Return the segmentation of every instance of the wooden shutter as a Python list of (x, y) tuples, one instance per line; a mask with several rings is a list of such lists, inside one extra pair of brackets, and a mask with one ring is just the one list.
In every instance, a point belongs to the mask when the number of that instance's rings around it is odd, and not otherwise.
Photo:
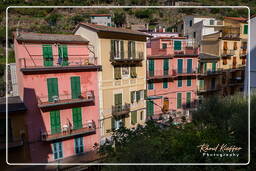
[(236, 57), (233, 57), (233, 65), (236, 65), (237, 64), (236, 59)]
[(136, 58), (136, 45), (135, 41), (132, 41), (132, 57), (135, 58)]
[(187, 73), (192, 73), (192, 59), (187, 59)]
[(236, 50), (237, 50), (237, 42), (234, 42), (234, 46), (233, 49)]
[(131, 66), (130, 69), (130, 74), (131, 78), (136, 78), (137, 74), (136, 73), (136, 67), (135, 66)]
[(110, 50), (111, 50), (110, 54), (110, 58), (113, 59), (115, 55), (115, 40), (111, 40), (111, 46)]
[(181, 41), (174, 41), (174, 50), (181, 50)]
[(182, 87), (182, 78), (178, 78), (178, 87)]
[(147, 90), (144, 90), (144, 99), (148, 98), (147, 97)]
[(168, 79), (163, 79), (163, 88), (168, 88)]
[(213, 62), (212, 65), (212, 71), (216, 71), (216, 62)]
[(138, 102), (140, 99), (140, 91), (136, 91), (136, 101)]
[(71, 87), (72, 95), (72, 99), (76, 99), (80, 97), (81, 95), (80, 79), (80, 78), (81, 77), (71, 77)]
[(224, 42), (224, 44), (223, 49), (226, 50), (228, 49), (227, 44), (227, 42)]
[(204, 68), (204, 72), (207, 72), (207, 63), (205, 63), (203, 64)]
[(55, 134), (61, 132), (61, 128), (60, 117), (60, 111), (50, 111), (50, 116), (51, 130), (51, 134)]
[(72, 112), (73, 122), (73, 127), (74, 129), (78, 129), (82, 128), (82, 114), (80, 106), (79, 108), (72, 108)]
[(147, 116), (153, 116), (154, 112), (154, 106), (153, 102), (149, 101), (147, 101)]
[(178, 73), (183, 73), (183, 59), (178, 59)]
[(115, 79), (121, 79), (121, 67), (114, 67), (114, 75)]
[(165, 63), (163, 65), (164, 75), (168, 75), (169, 65), (169, 59), (164, 59), (163, 63)]
[(58, 47), (58, 51), (59, 61), (62, 66), (68, 66), (68, 54), (67, 45), (59, 45)]
[(134, 125), (137, 123), (137, 111), (132, 111), (131, 114), (131, 124)]
[(223, 65), (226, 65), (227, 63), (227, 59), (225, 57), (223, 60)]
[(244, 26), (244, 34), (248, 34), (248, 25), (246, 23)]
[(131, 41), (128, 41), (128, 58), (130, 59), (132, 55), (132, 50), (131, 43), (132, 45)]
[(43, 45), (42, 48), (43, 54), (44, 66), (53, 66), (53, 61), (52, 46), (50, 45)]
[(199, 80), (199, 85), (200, 89), (204, 89), (204, 80)]
[(186, 95), (186, 103), (187, 107), (190, 107), (191, 101), (191, 92), (187, 92)]
[(58, 89), (58, 79), (56, 78), (48, 78), (47, 80), (48, 96), (48, 100), (49, 102), (53, 102), (53, 97), (55, 96), (59, 96)]
[(121, 59), (125, 58), (124, 57), (124, 41), (122, 40), (120, 41), (121, 45)]
[(132, 91), (131, 94), (131, 103), (135, 103), (134, 102), (135, 91)]
[(177, 107), (178, 109), (181, 108), (182, 104), (182, 93), (177, 93)]
[(187, 77), (187, 86), (191, 86), (191, 77)]
[(149, 60), (149, 74), (150, 76), (154, 76), (154, 60)]
[(244, 58), (242, 58), (242, 65), (245, 65), (246, 63), (246, 59)]
[(117, 106), (121, 106), (122, 104), (122, 94), (115, 94), (115, 105)]

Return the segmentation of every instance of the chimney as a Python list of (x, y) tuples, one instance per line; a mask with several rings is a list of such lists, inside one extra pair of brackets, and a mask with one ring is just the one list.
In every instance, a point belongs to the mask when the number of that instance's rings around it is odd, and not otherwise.
[(163, 26), (163, 32), (166, 32), (165, 26)]

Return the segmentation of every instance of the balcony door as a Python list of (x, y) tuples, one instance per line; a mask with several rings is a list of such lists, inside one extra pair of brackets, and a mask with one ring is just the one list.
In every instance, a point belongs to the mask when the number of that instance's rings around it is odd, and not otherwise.
[(51, 130), (51, 134), (59, 133), (61, 132), (61, 128), (60, 115), (60, 111), (51, 111), (50, 114), (50, 118)]
[(80, 77), (74, 76), (76, 77), (71, 77), (71, 89), (72, 99), (76, 99), (80, 97), (81, 95), (81, 90), (80, 81)]
[(42, 48), (43, 56), (43, 60), (44, 66), (53, 66), (53, 59), (52, 46), (50, 45), (43, 45)]
[(162, 74), (167, 75), (168, 75), (169, 69), (169, 59), (164, 59), (163, 62), (163, 67), (164, 73)]
[(114, 99), (114, 103), (116, 108), (118, 112), (121, 111), (122, 107), (122, 94), (121, 93), (119, 94), (115, 94)]
[(192, 59), (187, 59), (187, 73), (192, 73)]
[(58, 100), (59, 95), (58, 90), (58, 79), (56, 78), (48, 78), (47, 80), (48, 96), (48, 100), (49, 102), (53, 102), (54, 100)]
[(72, 108), (72, 112), (73, 122), (73, 129), (78, 129), (82, 128), (82, 114), (80, 106), (79, 108)]
[(178, 59), (178, 64), (177, 69), (178, 67), (178, 73), (182, 73), (183, 71), (183, 59)]

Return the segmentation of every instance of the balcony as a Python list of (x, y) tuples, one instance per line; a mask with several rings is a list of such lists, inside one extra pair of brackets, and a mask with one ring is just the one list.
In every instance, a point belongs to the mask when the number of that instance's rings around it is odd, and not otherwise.
[(230, 58), (235, 55), (235, 50), (223, 50), (222, 54), (221, 55), (222, 58)]
[(219, 68), (216, 70), (209, 70), (201, 72), (199, 76), (203, 77), (206, 76), (212, 76), (221, 75), (223, 71), (223, 69)]
[(240, 54), (240, 58), (246, 58), (247, 54), (247, 47), (241, 47)]
[[(20, 138), (18, 139), (10, 141), (9, 139), (8, 145), (8, 149), (19, 147), (23, 146), (24, 144), (23, 140)], [(5, 140), (4, 142), (5, 138), (4, 136), (4, 140), (2, 141), (0, 141), (0, 150), (5, 149), (6, 149), (6, 142)]]
[(118, 116), (125, 115), (129, 114), (130, 110), (130, 104), (124, 104), (126, 105), (122, 105), (112, 106), (112, 115), (116, 117)]
[(72, 138), (78, 136), (87, 135), (96, 134), (96, 126), (94, 121), (92, 119), (91, 121), (87, 121), (87, 123), (78, 128), (74, 128), (74, 126), (63, 125), (63, 127), (58, 130), (54, 131), (57, 133), (53, 133), (50, 131), (45, 131), (41, 130), (40, 132), (41, 136), (41, 141), (45, 141), (48, 142), (58, 140), (63, 140)]
[(113, 55), (115, 54), (110, 53), (110, 61), (112, 64), (113, 65), (131, 64), (140, 64), (144, 59), (144, 52), (137, 52), (134, 54), (129, 54), (129, 56), (127, 51), (125, 52), (124, 53), (124, 58), (123, 56), (122, 58), (120, 53), (118, 56)]
[(172, 75), (173, 77), (186, 76), (194, 76), (198, 75), (197, 69), (191, 69), (189, 70), (185, 68), (183, 70), (175, 69), (172, 70)]
[(240, 27), (233, 27), (227, 26), (223, 26), (222, 30), (222, 34), (221, 38), (223, 39), (230, 40), (240, 40)]
[(72, 72), (79, 72), (86, 71), (101, 70), (101, 66), (97, 65), (97, 62), (96, 58), (84, 57), (72, 57), (72, 56), (68, 58), (57, 58), (59, 57), (55, 56), (52, 58), (44, 59), (43, 56), (35, 56), (37, 57), (25, 58), (20, 58), (18, 62), (21, 71), (25, 74), (46, 74), (51, 73)]
[(172, 70), (155, 70), (153, 71), (147, 71), (147, 80), (160, 79), (172, 78), (173, 76)]
[(222, 85), (218, 85), (213, 87), (209, 87), (205, 88), (207, 87), (198, 88), (197, 92), (200, 96), (200, 94), (205, 94), (214, 92), (219, 91), (222, 89), (221, 86)]
[(245, 70), (245, 65), (241, 64), (237, 64), (233, 65), (228, 65), (228, 71), (231, 71), (232, 72)]
[(240, 86), (244, 85), (244, 79), (240, 77), (235, 77), (237, 78), (233, 78), (228, 81), (228, 86)]
[(174, 57), (195, 57), (199, 55), (199, 50), (198, 48), (190, 47), (186, 47), (182, 50), (174, 50)]
[(94, 91), (86, 91), (82, 93), (81, 94), (79, 97), (75, 98), (70, 94), (66, 94), (57, 96), (50, 97), (50, 98), (47, 96), (42, 97), (40, 96), (37, 97), (38, 101), (38, 106), (41, 110), (46, 111), (48, 111), (58, 109), (63, 109), (73, 107), (78, 107), (87, 104), (87, 105), (94, 104), (95, 97), (94, 95)]

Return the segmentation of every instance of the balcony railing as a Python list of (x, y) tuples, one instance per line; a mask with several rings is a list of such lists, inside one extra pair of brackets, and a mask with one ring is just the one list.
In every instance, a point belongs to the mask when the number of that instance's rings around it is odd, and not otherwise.
[(197, 90), (198, 94), (200, 94), (204, 93), (217, 91), (221, 90), (221, 85), (217, 85), (213, 87), (199, 87)]
[(235, 55), (235, 50), (223, 50), (221, 55), (223, 59), (224, 58), (230, 58), (230, 57)]
[(44, 141), (50, 141), (67, 139), (72, 138), (75, 136), (82, 135), (88, 135), (95, 134), (96, 132), (96, 125), (94, 121), (92, 120), (88, 121), (87, 122), (87, 123), (76, 127), (76, 128), (72, 125), (62, 125), (62, 127), (58, 129), (54, 130), (54, 132), (50, 131), (43, 131), (43, 129), (42, 128), (40, 132), (41, 134), (41, 140)]
[(147, 71), (147, 79), (156, 79), (169, 78), (173, 76), (172, 70), (155, 70), (153, 71)]
[(240, 27), (236, 27), (224, 26), (222, 29), (222, 38), (231, 39), (239, 39), (240, 37)]
[(113, 53), (110, 53), (110, 62), (113, 64), (128, 63), (126, 64), (132, 63), (136, 63), (140, 62), (144, 60), (144, 52), (137, 52), (134, 54), (130, 53), (132, 54), (128, 54), (127, 50), (126, 52), (125, 50), (123, 58), (120, 52), (118, 55), (114, 55)]
[(112, 112), (113, 116), (117, 116), (124, 115), (128, 114), (130, 111), (130, 104), (127, 104), (123, 105), (118, 105), (112, 106)]
[(181, 70), (179, 69), (174, 69), (172, 70), (172, 74), (174, 77), (177, 76), (191, 76), (196, 75), (199, 73), (196, 71), (199, 71), (195, 68), (191, 69), (187, 69), (185, 68)]
[(243, 48), (245, 49), (241, 49), (240, 52), (240, 58), (246, 58), (247, 54), (247, 48)]
[(199, 53), (198, 48), (190, 47), (186, 47), (182, 50), (174, 50), (174, 55), (176, 56), (180, 56), (189, 55), (187, 56), (192, 55), (198, 55)]
[(72, 104), (76, 104), (88, 102), (94, 102), (95, 98), (94, 93), (94, 91), (86, 91), (82, 93), (80, 93), (82, 94), (76, 97), (72, 97), (72, 94), (65, 94), (57, 96), (47, 97), (49, 96), (37, 96), (38, 101), (38, 105), (41, 109), (54, 107), (59, 106), (67, 105)]
[(232, 71), (240, 70), (244, 70), (245, 69), (245, 65), (241, 64), (236, 64), (234, 65), (230, 64), (227, 66), (229, 70), (234, 70)]
[(206, 76), (217, 75), (222, 74), (223, 70), (224, 69), (219, 68), (215, 70), (211, 70), (203, 71), (200, 73), (200, 76)]

